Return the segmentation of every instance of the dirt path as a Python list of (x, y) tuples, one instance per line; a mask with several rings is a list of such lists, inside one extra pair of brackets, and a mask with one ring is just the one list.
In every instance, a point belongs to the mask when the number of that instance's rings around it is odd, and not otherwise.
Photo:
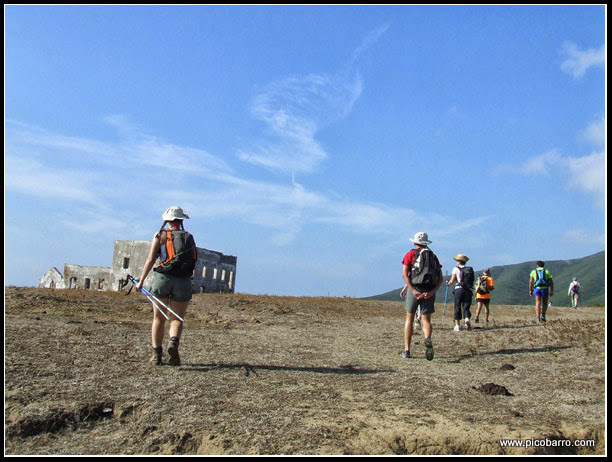
[[(412, 360), (401, 359), (404, 315), (403, 304), (339, 298), (304, 298), (209, 294), (196, 295), (187, 315), (181, 347), (182, 366), (149, 366), (151, 308), (140, 294), (34, 289), (7, 287), (5, 291), (5, 454), (519, 454), (605, 454), (605, 321), (603, 308), (551, 309), (547, 325), (535, 325), (532, 307), (492, 306), (491, 323), (466, 332), (453, 332), (449, 309), (443, 323), (441, 305), (433, 317), (435, 358), (426, 362), (420, 330), (415, 331)], [(503, 447), (500, 441), (510, 439), (540, 447)], [(588, 447), (559, 447), (583, 439)]]

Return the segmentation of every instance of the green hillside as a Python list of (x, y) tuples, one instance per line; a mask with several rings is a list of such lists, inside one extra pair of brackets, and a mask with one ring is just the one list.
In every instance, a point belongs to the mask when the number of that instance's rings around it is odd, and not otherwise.
[[(566, 260), (547, 261), (545, 266), (552, 274), (555, 287), (554, 295), (551, 300), (554, 306), (561, 306), (570, 307), (571, 303), (567, 293), (569, 285), (575, 276), (581, 284), (581, 293), (580, 306), (605, 306), (605, 252), (602, 251), (593, 255), (578, 259)], [(491, 276), (495, 282), (495, 289), (492, 294), (492, 303), (503, 305), (530, 305), (534, 303), (533, 297), (529, 296), (528, 288), (529, 276), (531, 272), (536, 266), (536, 260), (517, 264), (491, 267)], [(374, 300), (401, 301), (399, 296), (401, 288), (366, 298)], [(444, 302), (446, 287), (443, 283), (436, 296), (436, 301)], [(448, 302), (453, 303), (452, 287), (449, 287)], [(475, 269), (476, 278), (482, 274), (482, 269)]]

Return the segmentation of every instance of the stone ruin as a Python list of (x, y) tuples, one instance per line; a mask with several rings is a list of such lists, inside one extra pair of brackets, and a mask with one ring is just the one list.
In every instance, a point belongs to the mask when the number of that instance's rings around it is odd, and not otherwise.
[[(39, 287), (52, 288), (75, 288), (91, 290), (109, 290), (114, 291), (129, 290), (129, 285), (123, 287), (128, 274), (138, 279), (144, 266), (150, 247), (150, 241), (115, 241), (112, 263), (112, 267), (84, 266), (72, 264), (65, 264), (63, 274), (55, 267), (51, 268), (39, 281)], [(234, 293), (236, 275), (237, 257), (223, 254), (219, 252), (197, 247), (198, 258), (192, 280), (192, 293), (212, 292)], [(151, 271), (145, 281), (144, 287), (150, 289), (153, 271)]]

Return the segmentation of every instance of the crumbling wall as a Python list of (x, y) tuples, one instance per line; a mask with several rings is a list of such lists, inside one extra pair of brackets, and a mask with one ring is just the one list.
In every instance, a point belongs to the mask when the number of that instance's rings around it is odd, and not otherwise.
[(64, 281), (62, 273), (55, 267), (48, 270), (39, 281), (39, 286), (37, 287), (43, 288), (62, 289), (66, 287)]
[(203, 292), (215, 292), (234, 293), (236, 276), (237, 257), (225, 255), (219, 252), (212, 251), (198, 247), (198, 259), (192, 280), (192, 289), (194, 293)]
[(65, 264), (63, 278), (65, 288), (74, 288), (92, 290), (110, 290), (109, 286), (112, 276), (111, 268), (94, 266), (84, 266), (69, 264)]
[[(128, 274), (139, 280), (150, 249), (151, 242), (142, 240), (132, 241), (115, 241), (112, 263), (112, 290), (118, 291), (122, 289), (123, 285), (127, 280)], [(144, 287), (150, 290), (151, 286), (151, 280), (153, 272), (151, 271), (145, 280)]]

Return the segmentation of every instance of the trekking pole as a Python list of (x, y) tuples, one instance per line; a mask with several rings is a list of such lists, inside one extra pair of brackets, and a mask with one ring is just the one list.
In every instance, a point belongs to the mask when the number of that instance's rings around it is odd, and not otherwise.
[[(443, 312), (442, 324), (444, 324), (445, 314), (447, 302), (448, 289), (448, 285), (446, 285), (445, 297)], [(446, 284), (446, 282), (444, 283)]]
[[(167, 315), (161, 309), (157, 303), (164, 307), (169, 311), (177, 318), (181, 321), (184, 322), (183, 318), (177, 314), (169, 307), (156, 297), (149, 291), (143, 287), (139, 290), (144, 293), (158, 310), (168, 319), (169, 319)], [(139, 282), (129, 274), (128, 278), (132, 283), (136, 284)]]
[(169, 319), (169, 318), (165, 312), (159, 307), (154, 299), (150, 297), (147, 293), (143, 291), (144, 294), (149, 300), (168, 321)]

